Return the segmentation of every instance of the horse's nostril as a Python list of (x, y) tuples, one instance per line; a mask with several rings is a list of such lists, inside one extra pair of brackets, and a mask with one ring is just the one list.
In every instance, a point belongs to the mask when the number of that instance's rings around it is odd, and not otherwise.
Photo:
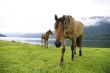
[(55, 42), (55, 46), (58, 47), (62, 46), (61, 45), (61, 42)]

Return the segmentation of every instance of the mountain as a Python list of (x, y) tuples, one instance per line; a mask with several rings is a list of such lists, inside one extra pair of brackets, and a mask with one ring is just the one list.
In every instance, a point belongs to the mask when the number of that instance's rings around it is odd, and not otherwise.
[(20, 37), (24, 34), (20, 33), (6, 33), (4, 34), (8, 37)]
[(0, 34), (0, 37), (6, 37), (6, 35)]
[[(39, 33), (27, 33), (23, 35), (20, 37), (31, 38), (41, 38), (41, 35), (43, 34)], [(54, 35), (51, 35), (48, 37), (53, 38), (54, 38)]]
[(97, 18), (95, 17), (91, 19), (101, 19), (97, 21), (94, 25), (95, 26), (88, 26), (84, 27), (84, 39), (87, 40), (110, 40), (110, 17), (101, 17), (103, 18), (99, 17)]
[[(6, 37), (17, 37), (30, 38), (40, 38), (42, 34), (43, 33), (22, 33), (24, 34), (20, 33), (6, 33), (4, 34), (8, 36)], [(54, 38), (54, 35), (51, 35), (48, 37), (53, 38)]]
[(97, 23), (101, 21), (105, 21), (110, 22), (110, 17), (108, 16), (91, 16), (93, 17), (81, 18), (82, 23), (83, 21), (84, 26), (97, 26), (98, 24)]
[[(86, 18), (82, 18), (82, 21), (84, 25), (84, 40), (110, 40), (110, 17), (106, 16), (94, 16), (92, 17)], [(24, 34), (20, 33), (9, 33), (5, 34), (6, 36), (11, 37), (18, 37), (33, 38), (40, 38), (42, 34), (43, 33), (22, 33)], [(50, 35), (50, 38), (55, 38), (55, 35)]]
[(27, 33), (25, 34), (24, 34), (20, 37), (31, 38), (37, 38), (41, 37), (41, 33)]

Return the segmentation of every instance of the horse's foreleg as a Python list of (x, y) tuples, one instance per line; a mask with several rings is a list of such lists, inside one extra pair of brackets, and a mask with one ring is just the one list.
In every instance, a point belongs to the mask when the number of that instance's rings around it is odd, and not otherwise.
[(62, 52), (60, 60), (60, 65), (64, 64), (63, 63), (63, 60), (64, 56), (65, 48), (62, 48)]
[(48, 47), (48, 39), (47, 41), (47, 49)]
[(46, 40), (44, 40), (44, 46), (46, 49)]
[(63, 53), (61, 53), (60, 64), (61, 66), (63, 63), (63, 59), (64, 61), (63, 57), (64, 59), (65, 47), (65, 43), (64, 41), (62, 45), (63, 47), (61, 52)]
[(45, 47), (48, 48), (48, 40), (46, 40), (45, 44), (46, 42)]
[(72, 57), (71, 55), (72, 61), (74, 60), (74, 56), (76, 53), (76, 41), (72, 41), (71, 49), (72, 53)]

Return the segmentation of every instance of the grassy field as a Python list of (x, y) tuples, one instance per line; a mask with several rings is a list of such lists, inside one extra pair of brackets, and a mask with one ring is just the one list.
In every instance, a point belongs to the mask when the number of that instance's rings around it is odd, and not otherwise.
[(53, 46), (49, 46), (49, 48), (47, 49), (44, 48), (39, 45), (25, 44), (21, 43), (17, 43), (4, 41), (0, 41), (0, 73), (110, 73), (110, 48), (83, 48), (83, 55), (82, 57), (78, 56), (78, 49), (76, 54), (75, 59), (74, 61), (71, 61), (71, 51), (69, 47), (67, 47), (64, 58), (64, 64), (63, 66), (59, 66), (58, 64), (61, 52), (61, 48), (57, 48)]

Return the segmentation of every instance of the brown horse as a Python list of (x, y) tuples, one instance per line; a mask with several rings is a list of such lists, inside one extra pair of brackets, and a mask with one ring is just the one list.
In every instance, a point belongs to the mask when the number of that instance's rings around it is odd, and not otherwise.
[(48, 41), (50, 33), (52, 36), (53, 34), (51, 30), (48, 30), (46, 33), (41, 35), (41, 39), (42, 47), (44, 42), (44, 47), (47, 48), (48, 48)]
[(56, 21), (54, 26), (55, 30), (55, 35), (56, 39), (55, 44), (56, 47), (60, 47), (62, 44), (62, 52), (60, 60), (60, 65), (63, 64), (63, 60), (65, 49), (65, 44), (66, 46), (65, 41), (65, 39), (70, 39), (72, 42), (71, 49), (72, 53), (72, 57), (71, 55), (72, 59), (73, 60), (74, 60), (74, 56), (76, 53), (76, 46), (78, 46), (80, 50), (79, 51), (79, 56), (82, 56), (82, 53), (81, 48), (82, 44), (83, 30), (83, 25), (80, 21), (76, 21), (72, 16), (68, 15), (63, 15), (62, 17), (58, 18), (56, 14), (55, 17), (55, 21)]

